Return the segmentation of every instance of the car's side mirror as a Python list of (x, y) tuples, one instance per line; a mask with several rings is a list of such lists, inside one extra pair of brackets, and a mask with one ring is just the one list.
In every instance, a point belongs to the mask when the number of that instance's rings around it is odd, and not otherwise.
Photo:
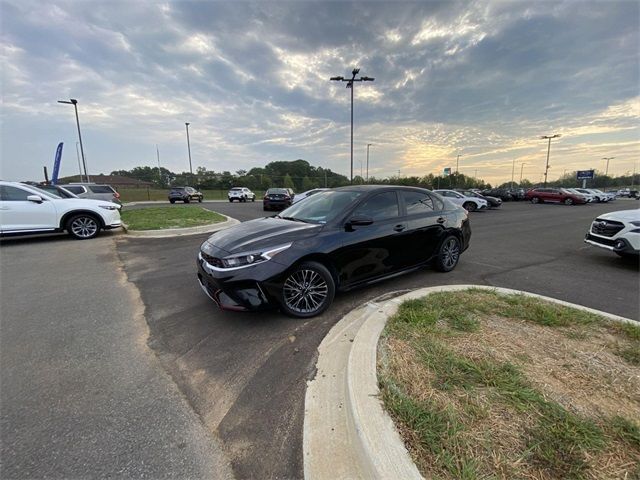
[(366, 226), (370, 225), (375, 222), (372, 217), (365, 215), (355, 215), (348, 220), (345, 226), (348, 231), (351, 231), (353, 226)]
[(42, 203), (43, 201), (42, 197), (41, 197), (38, 195), (29, 195), (28, 197), (27, 195), (27, 200), (33, 202), (38, 203)]

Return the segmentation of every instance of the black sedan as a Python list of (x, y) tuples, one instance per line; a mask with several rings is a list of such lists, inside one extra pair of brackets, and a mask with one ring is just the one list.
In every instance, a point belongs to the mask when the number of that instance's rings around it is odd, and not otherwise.
[(293, 202), (294, 194), (291, 189), (281, 188), (270, 188), (265, 193), (263, 200), (263, 209), (264, 211), (276, 209), (280, 210), (291, 206)]
[(468, 247), (471, 234), (467, 212), (432, 192), (418, 188), (368, 185), (345, 187), (318, 193), (272, 217), (252, 220), (215, 233), (201, 245), (197, 261), (199, 281), (205, 293), (223, 309), (236, 310), (256, 310), (268, 307), (275, 307), (294, 317), (307, 318), (320, 314), (330, 306), (336, 293), (381, 280), (431, 264), (439, 271), (447, 272), (454, 269), (462, 252)]
[(170, 203), (173, 204), (177, 201), (181, 201), (185, 203), (189, 203), (193, 200), (200, 202), (204, 201), (203, 200), (203, 194), (199, 191), (191, 187), (173, 187), (172, 188), (168, 196)]

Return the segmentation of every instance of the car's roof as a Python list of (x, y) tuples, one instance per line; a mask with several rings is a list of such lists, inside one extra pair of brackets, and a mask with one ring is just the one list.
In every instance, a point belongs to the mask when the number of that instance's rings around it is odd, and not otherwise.
[(388, 190), (394, 190), (398, 189), (407, 190), (428, 190), (421, 187), (410, 186), (392, 185), (349, 185), (351, 186), (338, 187), (331, 190), (340, 191), (372, 191), (381, 190), (379, 191)]

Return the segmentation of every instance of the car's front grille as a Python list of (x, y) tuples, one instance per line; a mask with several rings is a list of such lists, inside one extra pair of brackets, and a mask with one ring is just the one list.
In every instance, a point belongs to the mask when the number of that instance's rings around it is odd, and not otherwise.
[(591, 229), (591, 233), (607, 237), (612, 237), (622, 230), (624, 228), (624, 224), (620, 222), (602, 219), (597, 218), (592, 224)]
[(201, 252), (201, 255), (204, 261), (205, 261), (209, 264), (215, 267), (221, 268), (225, 267), (224, 266), (220, 258), (214, 257), (203, 252)]
[(616, 241), (614, 240), (593, 236), (595, 235), (588, 234), (586, 238), (586, 239), (600, 244), (609, 246), (613, 247), (616, 243)]

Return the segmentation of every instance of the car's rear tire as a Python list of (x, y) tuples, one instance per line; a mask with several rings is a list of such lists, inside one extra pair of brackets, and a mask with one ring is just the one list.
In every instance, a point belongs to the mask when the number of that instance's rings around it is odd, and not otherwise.
[(198, 200), (199, 203), (202, 203), (203, 199), (202, 197), (199, 197)]
[(531, 199), (531, 203), (536, 204), (541, 203), (539, 198), (538, 197), (534, 197), (532, 198)]
[(190, 199), (189, 198), (185, 198), (184, 201), (185, 204), (190, 203)]
[(252, 198), (252, 202), (255, 202), (255, 196)]
[(298, 318), (309, 318), (323, 313), (331, 304), (335, 295), (335, 282), (329, 270), (321, 263), (310, 261), (301, 263), (291, 269), (283, 282), (280, 294), (281, 309), (288, 315)]
[(85, 240), (95, 238), (100, 232), (100, 223), (97, 218), (98, 217), (88, 214), (78, 214), (71, 217), (67, 222), (66, 229), (72, 238), (80, 240)]
[(175, 204), (175, 200), (171, 199), (172, 200), (169, 200), (171, 204)]
[(564, 204), (567, 205), (573, 205), (574, 202), (573, 199), (569, 198), (567, 198), (564, 200)]
[(463, 207), (463, 208), (469, 212), (472, 212), (476, 210), (477, 209), (477, 205), (473, 202), (466, 202), (462, 205)]
[(434, 259), (434, 265), (435, 269), (441, 272), (448, 272), (454, 269), (458, 263), (461, 252), (461, 244), (459, 239), (453, 235), (449, 235), (441, 242), (437, 255)]

